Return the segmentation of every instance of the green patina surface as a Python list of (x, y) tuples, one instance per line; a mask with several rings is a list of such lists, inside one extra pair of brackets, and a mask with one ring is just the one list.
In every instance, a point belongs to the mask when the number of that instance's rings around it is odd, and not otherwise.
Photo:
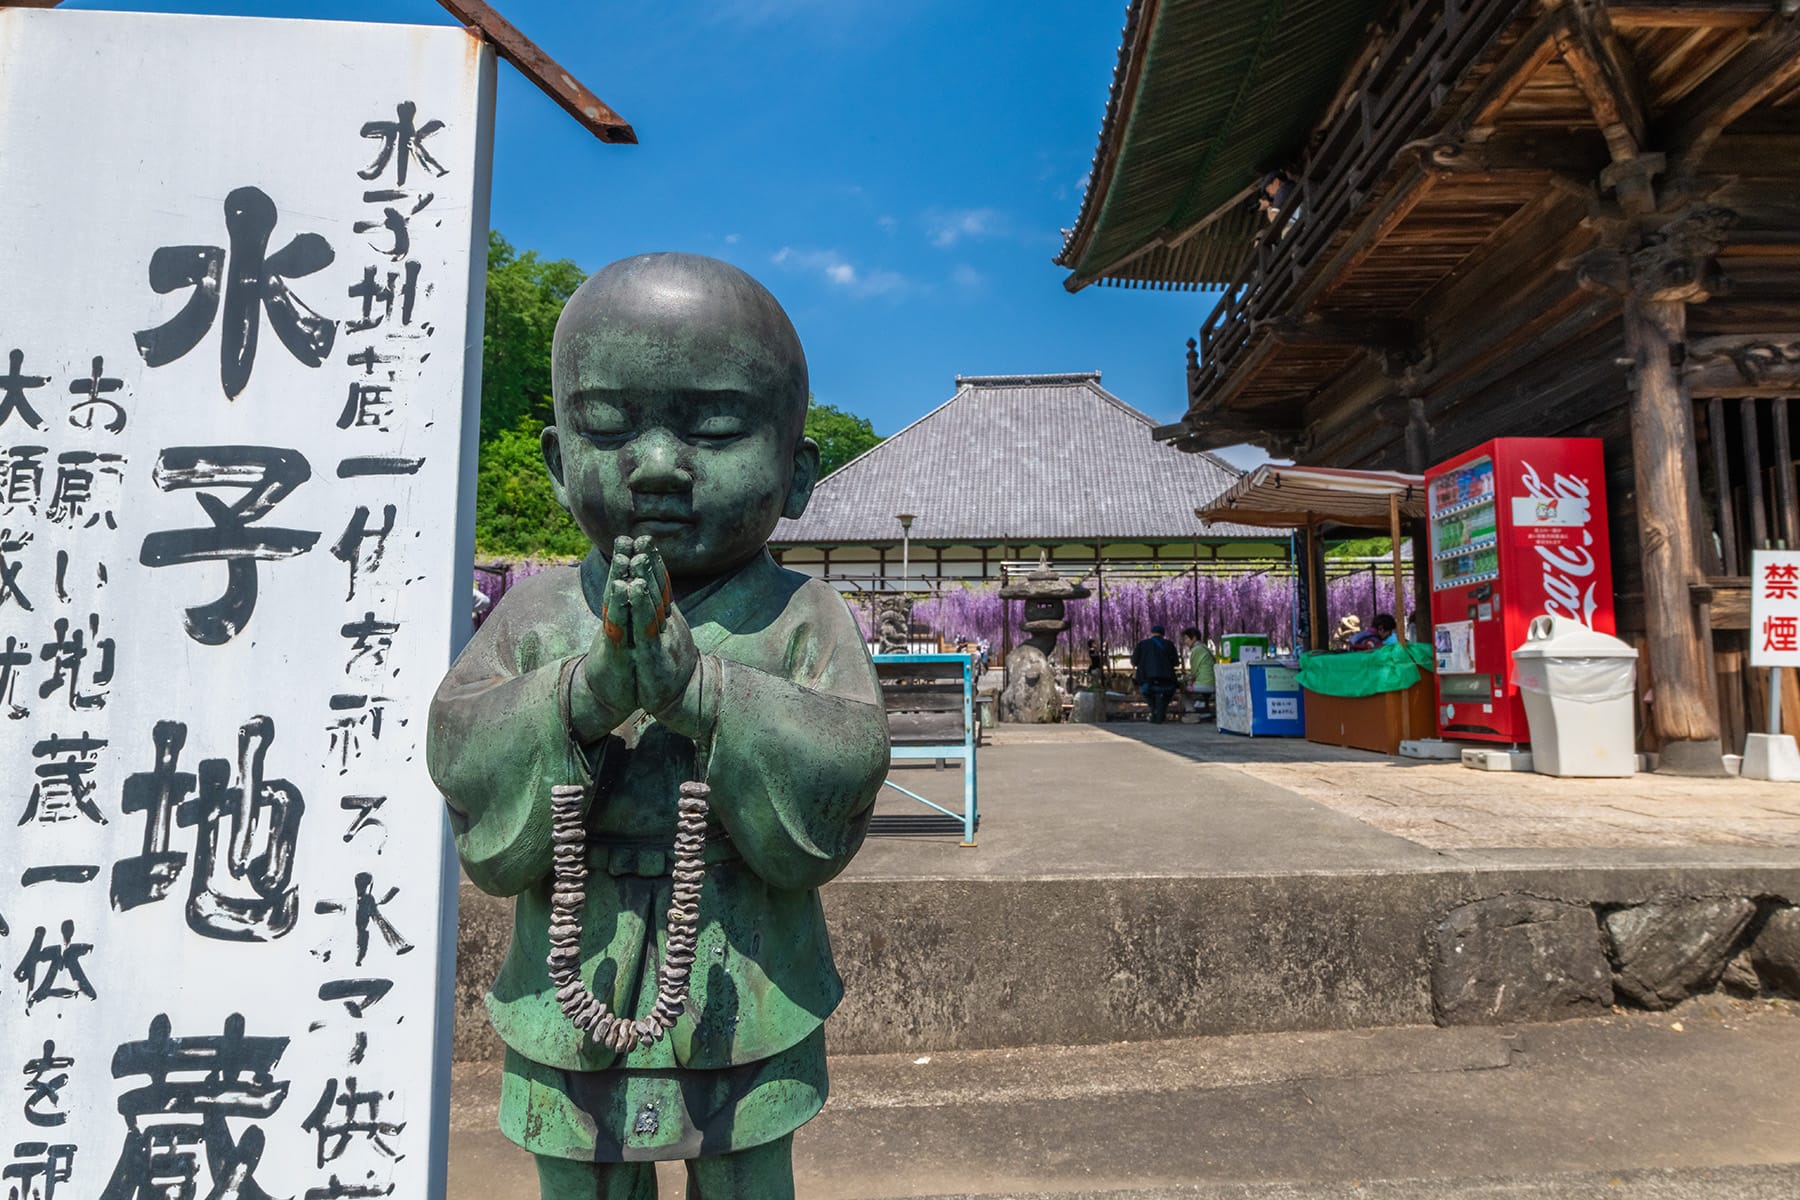
[[(831, 587), (777, 567), (762, 546), (778, 517), (803, 509), (817, 471), (817, 448), (800, 436), (807, 398), (805, 363), (787, 317), (762, 287), (733, 267), (693, 255), (650, 255), (613, 265), (582, 285), (557, 326), (554, 377), (557, 424), (544, 435), (546, 461), (562, 500), (595, 547), (580, 566), (543, 572), (511, 590), (453, 666), (433, 701), (427, 748), (431, 774), (445, 795), (465, 872), (484, 891), (516, 898), (512, 946), (489, 995), (489, 1013), (509, 1052), (500, 1126), (546, 1164), (539, 1174), (546, 1199), (643, 1194), (642, 1161), (696, 1157), (695, 1185), (702, 1197), (791, 1195), (786, 1138), (820, 1109), (826, 1093), (822, 1024), (842, 996), (816, 892), (859, 848), (888, 762), (887, 729), (874, 672), (848, 611)], [(665, 938), (678, 785), (703, 776), (713, 785), (698, 939), (686, 1010), (666, 1039), (620, 1056), (584, 1036), (560, 1011), (548, 974), (552, 786), (577, 782), (590, 788), (580, 977), (614, 1012), (636, 1017), (651, 1010)]]

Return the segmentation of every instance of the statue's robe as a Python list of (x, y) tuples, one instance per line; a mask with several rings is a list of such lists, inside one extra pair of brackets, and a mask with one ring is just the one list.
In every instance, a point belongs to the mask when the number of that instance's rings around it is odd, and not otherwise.
[[(760, 1145), (804, 1124), (825, 1102), (823, 1023), (842, 997), (817, 890), (844, 868), (861, 843), (888, 764), (887, 726), (874, 671), (854, 621), (835, 589), (777, 566), (766, 553), (678, 602), (702, 653), (699, 744), (640, 714), (597, 743), (580, 746), (567, 724), (567, 687), (596, 634), (606, 565), (596, 551), (582, 565), (529, 576), (509, 591), (455, 663), (433, 700), (427, 748), (430, 773), (447, 799), (457, 849), (470, 882), (490, 894), (516, 897), (512, 945), (486, 1000), (493, 1024), (508, 1049), (500, 1122), (506, 1135), (537, 1154), (605, 1161), (684, 1158)], [(663, 1041), (621, 1057), (587, 1038), (560, 1012), (548, 974), (552, 786), (577, 782), (591, 787), (581, 977), (616, 1014), (646, 1016), (653, 1006), (672, 881), (669, 874), (679, 784), (703, 773), (712, 787), (696, 956), (687, 1010)]]

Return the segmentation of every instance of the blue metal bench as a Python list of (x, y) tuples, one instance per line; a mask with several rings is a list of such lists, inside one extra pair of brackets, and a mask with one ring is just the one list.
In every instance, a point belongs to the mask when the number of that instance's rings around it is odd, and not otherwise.
[(885, 785), (963, 825), (963, 845), (973, 847), (979, 819), (976, 774), (977, 727), (975, 718), (973, 665), (970, 656), (950, 653), (923, 654), (875, 654), (873, 658), (889, 720), (893, 761), (932, 761), (961, 759), (964, 781), (963, 812), (956, 813), (888, 779)]

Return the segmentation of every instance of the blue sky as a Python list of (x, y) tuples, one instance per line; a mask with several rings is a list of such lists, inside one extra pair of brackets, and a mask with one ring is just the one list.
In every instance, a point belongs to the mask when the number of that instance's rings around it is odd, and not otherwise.
[[(1106, 387), (1162, 422), (1182, 413), (1184, 344), (1211, 308), (1212, 295), (1061, 288), (1060, 228), (1074, 222), (1103, 111), (1125, 6), (1121, 0), (496, 0), (496, 6), (637, 127), (641, 146), (603, 147), (508, 66), (500, 71), (492, 225), (516, 244), (593, 269), (628, 254), (673, 248), (730, 259), (764, 281), (788, 308), (806, 344), (817, 398), (868, 417), (887, 435), (949, 398), (955, 375), (1102, 370)], [(452, 20), (432, 0), (74, 0), (68, 7), (440, 23)]]

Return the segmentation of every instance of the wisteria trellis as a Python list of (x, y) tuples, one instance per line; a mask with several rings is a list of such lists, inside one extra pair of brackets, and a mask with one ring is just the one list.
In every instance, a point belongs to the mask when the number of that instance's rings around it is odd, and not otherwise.
[[(1162, 624), (1172, 636), (1191, 624), (1212, 642), (1225, 633), (1261, 633), (1283, 647), (1293, 642), (1295, 591), (1293, 577), (1264, 572), (1250, 575), (1184, 575), (1155, 580), (1130, 579), (1104, 582), (1105, 641), (1110, 647), (1127, 647), (1148, 634), (1152, 625)], [(954, 586), (914, 605), (914, 620), (928, 626), (947, 640), (985, 639), (995, 646), (1002, 644), (1003, 607), (995, 586)], [(1393, 612), (1394, 592), (1391, 573), (1360, 570), (1329, 581), (1327, 588), (1328, 617), (1333, 625), (1345, 614), (1358, 614), (1366, 625), (1376, 612)], [(1101, 637), (1101, 601), (1097, 598), (1068, 605), (1071, 628), (1059, 645), (1065, 650)], [(1016, 604), (1011, 615), (1015, 626), (1022, 617)]]
[[(1267, 571), (1245, 575), (1181, 575), (1152, 580), (1129, 579), (1104, 581), (1105, 642), (1116, 649), (1134, 644), (1160, 622), (1172, 635), (1193, 624), (1211, 641), (1226, 633), (1261, 633), (1282, 647), (1292, 644), (1295, 600), (1293, 578)], [(914, 604), (914, 620), (949, 641), (986, 639), (996, 649), (1007, 640), (1002, 633), (1004, 618), (997, 582), (983, 585), (953, 585)], [(1394, 612), (1394, 583), (1384, 564), (1357, 567), (1327, 582), (1328, 619), (1333, 627), (1344, 615), (1357, 614), (1366, 626), (1376, 612)], [(523, 560), (476, 571), (476, 587), (494, 604), (518, 580), (560, 563)], [(1100, 637), (1100, 598), (1069, 604), (1070, 629), (1058, 645), (1065, 652)], [(866, 636), (870, 623), (866, 605), (850, 604)], [(1012, 613), (1014, 643), (1023, 636), (1016, 627), (1023, 617), (1016, 603)]]

